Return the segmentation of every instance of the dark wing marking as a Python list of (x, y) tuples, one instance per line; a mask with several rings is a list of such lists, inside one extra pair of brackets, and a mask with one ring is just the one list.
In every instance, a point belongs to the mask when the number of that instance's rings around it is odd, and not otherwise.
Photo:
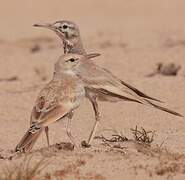
[(152, 100), (159, 102), (163, 103), (162, 102), (162, 101), (155, 98), (149, 96), (145, 94), (139, 90), (134, 87), (119, 79), (115, 76), (109, 71), (108, 70), (103, 68), (103, 70), (114, 78), (121, 82), (121, 84), (122, 84), (133, 91), (134, 92), (141, 97)]
[(120, 80), (121, 83), (133, 91), (138, 95), (141, 97), (145, 98), (159, 102), (163, 102), (155, 98), (149, 96), (140, 91), (134, 87), (128, 84), (123, 81)]
[(172, 110), (168, 109), (164, 107), (159, 106), (153, 103), (148, 100), (146, 100), (150, 105), (160, 110), (167, 112), (176, 116), (183, 117), (185, 117), (179, 113), (176, 112)]
[(95, 90), (105, 95), (107, 95), (118, 98), (122, 99), (126, 101), (130, 101), (135, 102), (142, 104), (143, 103), (135, 99), (130, 98), (117, 94), (114, 93), (104, 89), (100, 88), (101, 89), (97, 89)]

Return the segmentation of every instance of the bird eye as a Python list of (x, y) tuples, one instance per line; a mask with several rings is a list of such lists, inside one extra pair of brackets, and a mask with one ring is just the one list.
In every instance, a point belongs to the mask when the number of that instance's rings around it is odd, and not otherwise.
[(63, 25), (63, 29), (67, 29), (69, 27), (67, 25)]
[(68, 60), (71, 62), (74, 62), (75, 60), (76, 59), (72, 58)]

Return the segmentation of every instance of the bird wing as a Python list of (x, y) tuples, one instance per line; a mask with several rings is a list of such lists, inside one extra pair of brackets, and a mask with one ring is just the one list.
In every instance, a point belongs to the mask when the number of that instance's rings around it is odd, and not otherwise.
[[(37, 120), (37, 123), (44, 125), (42, 126), (47, 126), (52, 123), (65, 116), (71, 111), (71, 107), (68, 106), (64, 104), (63, 105), (51, 106), (51, 107), (47, 109), (43, 109), (43, 111), (38, 111), (34, 106), (31, 117), (32, 118), (35, 120)], [(32, 121), (33, 123), (36, 121)]]
[(36, 101), (31, 114), (31, 123), (30, 127), (23, 137), (22, 138), (16, 147), (15, 151), (21, 151), (25, 152), (30, 151), (39, 137), (44, 128), (45, 127), (54, 122), (65, 116), (71, 111), (73, 107), (73, 103), (71, 101), (70, 96), (64, 99), (64, 97), (58, 97), (58, 95), (53, 92), (57, 89), (56, 88), (52, 89), (53, 88), (49, 88), (42, 90)]
[[(143, 99), (143, 98), (156, 101), (161, 102), (161, 101), (155, 98), (149, 96), (145, 94), (139, 90), (132, 86), (119, 79), (106, 69), (100, 67), (96, 65), (90, 61), (87, 62), (82, 64), (78, 73), (78, 74), (88, 87), (91, 88), (100, 89), (98, 88), (105, 89), (113, 93), (118, 94), (125, 96), (126, 96), (129, 98), (135, 98)], [(87, 70), (88, 68), (88, 72)]]
[[(49, 108), (49, 109), (43, 111), (39, 111), (35, 108), (36, 106), (33, 109), (31, 117), (35, 119), (37, 121), (32, 121), (32, 123), (29, 129), (28, 130), (17, 145), (15, 149), (15, 151), (25, 152), (30, 151), (39, 137), (44, 128), (45, 127), (63, 117), (67, 115), (69, 111), (69, 109), (67, 106), (59, 105), (58, 106), (54, 106)], [(43, 105), (44, 108), (44, 102), (42, 105)], [(43, 98), (42, 101), (43, 103)]]
[(138, 95), (144, 98), (152, 100), (159, 102), (163, 102), (162, 101), (150, 96), (149, 96), (146, 94), (142, 92), (136, 88), (129, 84), (119, 79), (115, 76), (109, 71), (107, 69), (103, 68), (104, 71), (109, 74), (115, 79), (116, 79), (122, 84), (128, 88), (133, 91)]
[[(91, 70), (87, 71), (83, 70), (85, 69), (80, 69), (78, 75), (83, 81), (86, 88), (102, 92), (102, 90), (104, 90), (108, 92), (110, 92), (110, 94), (106, 93), (106, 95), (112, 96), (114, 94), (120, 95), (128, 98), (138, 100), (142, 99), (142, 97), (140, 96), (130, 88), (125, 85), (121, 83), (122, 82), (109, 72), (97, 66), (93, 67), (94, 66), (91, 66)], [(83, 66), (82, 68), (84, 68)], [(85, 68), (87, 68), (86, 66)]]
[[(47, 126), (55, 121), (56, 121), (64, 116), (66, 116), (73, 108), (75, 101), (74, 103), (75, 96), (74, 98), (74, 94), (70, 94), (62, 93), (60, 90), (58, 91), (57, 88), (47, 88), (46, 90), (41, 92), (36, 101), (31, 114), (31, 124), (38, 123), (38, 124), (42, 124), (43, 126)], [(61, 92), (59, 93), (58, 93), (59, 91)]]
[(129, 84), (128, 84), (125, 82), (121, 80), (120, 81), (121, 83), (126, 86), (133, 91), (138, 95), (144, 98), (152, 100), (159, 102), (163, 103), (162, 102), (162, 101), (150, 96), (149, 96), (146, 94), (137, 89)]
[(172, 110), (157, 105), (149, 101), (150, 100), (160, 101), (156, 99), (148, 96), (143, 93), (135, 88), (124, 82), (115, 77), (112, 73), (104, 69), (97, 66), (92, 68), (92, 71), (89, 70), (87, 74), (83, 73), (78, 73), (79, 77), (83, 80), (84, 83), (86, 88), (93, 91), (104, 95), (113, 97), (118, 98), (123, 100), (135, 102), (150, 106), (177, 116), (181, 116), (182, 118), (182, 115)]

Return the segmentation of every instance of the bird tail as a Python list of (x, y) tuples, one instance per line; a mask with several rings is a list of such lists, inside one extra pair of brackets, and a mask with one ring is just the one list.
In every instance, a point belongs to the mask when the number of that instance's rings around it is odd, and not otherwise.
[(155, 108), (166, 112), (172, 114), (176, 116), (183, 117), (185, 117), (179, 113), (176, 112), (167, 108), (157, 105), (146, 99), (142, 98), (134, 99), (130, 98), (117, 94), (114, 93), (106, 90), (104, 89), (99, 89), (99, 92), (104, 93), (102, 94), (108, 95), (122, 99), (126, 101), (130, 101), (138, 103), (145, 105), (147, 105)]
[(33, 127), (31, 127), (25, 134), (21, 140), (18, 144), (15, 149), (15, 152), (29, 152), (33, 147), (40, 135), (43, 130), (43, 128), (40, 128), (35, 131), (33, 131)]
[(172, 114), (176, 116), (183, 117), (185, 117), (179, 113), (176, 112), (167, 108), (157, 105), (153, 103), (148, 100), (145, 99), (145, 101), (148, 103), (145, 105), (151, 105), (153, 107), (166, 112)]
[(147, 95), (142, 92), (134, 87), (128, 84), (123, 81), (121, 81), (122, 84), (133, 91), (139, 96), (143, 98), (148, 99), (162, 103), (162, 101), (155, 98)]

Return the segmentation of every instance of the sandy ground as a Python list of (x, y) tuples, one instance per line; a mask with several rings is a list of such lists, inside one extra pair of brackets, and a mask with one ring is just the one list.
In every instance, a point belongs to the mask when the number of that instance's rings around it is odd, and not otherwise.
[[(184, 21), (185, 13), (185, 4), (183, 0), (170, 1), (152, 0), (137, 0), (133, 1), (127, 0), (100, 0), (89, 1), (81, 0), (77, 1), (41, 0), (26, 1), (22, 0), (12, 1), (1, 0), (0, 13), (1, 26), (0, 31), (0, 111), (1, 118), (0, 135), (0, 150), (1, 154), (0, 167), (4, 168), (5, 164), (19, 163), (25, 156), (14, 158), (10, 161), (4, 159), (4, 152), (13, 149), (29, 126), (29, 116), (37, 94), (43, 85), (51, 79), (54, 63), (62, 52), (62, 46), (55, 34), (46, 30), (33, 28), (32, 24), (40, 22), (52, 22), (65, 19), (74, 21), (79, 25), (85, 48), (90, 52), (98, 52), (103, 55), (96, 60), (97, 64), (108, 69), (121, 79), (133, 85), (148, 94), (166, 102), (166, 106), (184, 114), (185, 80), (185, 69), (184, 65), (185, 49), (185, 25)], [(111, 143), (107, 145), (100, 140), (94, 140), (90, 149), (63, 150), (50, 148), (40, 149), (46, 147), (46, 139), (44, 135), (38, 141), (33, 151), (34, 158), (38, 160), (44, 157), (49, 161), (48, 165), (42, 172), (43, 179), (94, 179), (98, 180), (111, 179), (153, 179), (157, 180), (168, 179), (175, 179), (180, 180), (185, 178), (185, 124), (183, 118), (179, 118), (157, 110), (131, 103), (121, 102), (115, 104), (107, 103), (100, 103), (100, 107), (102, 119), (98, 130), (97, 135), (106, 135), (105, 129), (111, 129), (122, 133), (130, 139), (134, 139), (130, 129), (136, 126), (155, 131), (154, 140), (150, 148), (132, 141), (120, 142), (118, 148)], [(77, 144), (88, 137), (94, 121), (93, 111), (89, 102), (85, 101), (76, 111), (72, 125), (72, 131)], [(154, 70), (158, 62), (167, 63), (174, 63), (182, 66), (177, 76), (166, 76), (158, 75), (151, 77), (145, 77)], [(50, 134), (52, 144), (69, 141), (65, 131), (65, 121), (51, 125)], [(7, 81), (7, 78), (16, 77), (11, 81)], [(161, 145), (163, 150), (155, 150)], [(109, 139), (112, 131), (109, 131)]]

